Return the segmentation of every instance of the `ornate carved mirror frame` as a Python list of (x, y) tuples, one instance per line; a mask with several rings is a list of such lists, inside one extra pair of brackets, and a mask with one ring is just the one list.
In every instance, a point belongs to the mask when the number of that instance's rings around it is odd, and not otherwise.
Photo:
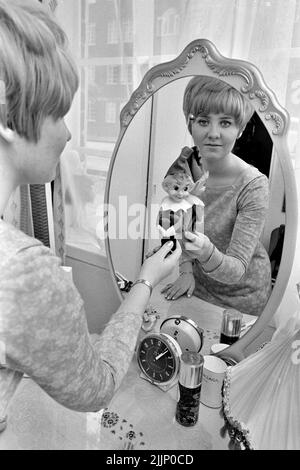
[[(282, 172), (285, 190), (286, 214), (286, 227), (280, 267), (275, 285), (266, 307), (259, 318), (246, 334), (235, 344), (226, 349), (226, 356), (240, 360), (245, 350), (257, 337), (269, 322), (280, 304), (285, 292), (291, 273), (296, 244), (297, 226), (297, 198), (296, 183), (292, 164), (287, 145), (287, 133), (289, 121), (288, 113), (278, 102), (276, 97), (266, 84), (259, 70), (252, 64), (246, 61), (223, 57), (214, 45), (206, 39), (198, 39), (190, 43), (177, 58), (171, 61), (157, 65), (147, 72), (138, 88), (134, 91), (130, 99), (120, 113), (120, 132), (115, 147), (109, 169), (105, 195), (105, 203), (107, 208), (110, 201), (111, 180), (115, 162), (121, 142), (130, 122), (144, 103), (149, 98), (162, 87), (175, 80), (185, 77), (197, 75), (205, 75), (215, 77), (228, 83), (242, 93), (250, 102), (268, 131), (279, 159)], [(106, 247), (109, 265), (114, 283), (121, 297), (115, 276), (115, 272), (112, 260), (109, 236), (106, 232)], [(110, 214), (106, 214), (107, 219)]]

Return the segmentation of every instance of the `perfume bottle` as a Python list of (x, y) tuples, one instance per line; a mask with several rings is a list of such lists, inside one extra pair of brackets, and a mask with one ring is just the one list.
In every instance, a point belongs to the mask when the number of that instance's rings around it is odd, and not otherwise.
[(199, 353), (188, 351), (181, 355), (178, 387), (179, 389), (179, 398), (176, 409), (176, 415), (175, 415), (177, 422), (184, 426), (192, 426), (196, 424), (198, 420), (200, 401), (201, 386), (202, 382), (203, 365), (204, 361), (203, 356)]
[(242, 317), (243, 319), (242, 313), (234, 309), (226, 309), (223, 313), (220, 338), (220, 343), (231, 345), (239, 339), (241, 331), (242, 321)]

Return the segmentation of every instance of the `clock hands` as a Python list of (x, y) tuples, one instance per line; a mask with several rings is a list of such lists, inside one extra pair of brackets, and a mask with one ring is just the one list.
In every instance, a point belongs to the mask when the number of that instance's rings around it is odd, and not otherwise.
[(168, 349), (167, 349), (161, 353), (157, 356), (155, 357), (155, 361), (156, 361), (165, 355), (168, 351)]

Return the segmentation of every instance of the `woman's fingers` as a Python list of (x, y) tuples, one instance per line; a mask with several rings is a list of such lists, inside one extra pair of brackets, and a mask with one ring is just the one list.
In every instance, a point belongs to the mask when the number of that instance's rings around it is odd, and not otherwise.
[(146, 257), (146, 259), (150, 257), (158, 251), (160, 250), (161, 246), (158, 246), (148, 252), (146, 255), (145, 259)]
[(168, 298), (171, 294), (171, 293), (173, 290), (173, 284), (168, 284), (162, 292), (163, 293), (165, 294), (165, 298)]
[(184, 294), (184, 290), (181, 288), (179, 289), (178, 289), (176, 293), (172, 294), (172, 297), (171, 295), (170, 300), (176, 300)]
[(196, 249), (195, 245), (193, 243), (187, 242), (185, 244), (185, 249), (189, 251), (192, 251)]
[(172, 285), (171, 283), (168, 284), (159, 292), (163, 293), (167, 291)]
[(197, 236), (193, 233), (188, 231), (185, 231), (184, 235), (186, 239), (187, 239), (192, 242), (193, 242), (197, 240)]
[(184, 293), (185, 289), (180, 286), (178, 286), (175, 284), (174, 284), (170, 286), (165, 295), (165, 298), (168, 300), (175, 300), (180, 297)]
[(170, 263), (172, 262), (176, 262), (180, 257), (182, 251), (179, 243), (176, 240), (176, 249), (173, 251), (171, 251), (173, 247), (173, 241), (169, 241), (171, 242), (166, 243), (157, 250), (162, 257), (162, 258), (166, 258)]
[(158, 249), (160, 255), (164, 258), (169, 254), (172, 254), (170, 253), (173, 246), (173, 242), (171, 241), (167, 243), (166, 243)]

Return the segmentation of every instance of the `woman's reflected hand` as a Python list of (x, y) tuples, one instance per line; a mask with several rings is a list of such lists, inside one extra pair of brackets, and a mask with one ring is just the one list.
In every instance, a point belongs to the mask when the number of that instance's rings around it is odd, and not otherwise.
[(147, 280), (154, 286), (171, 273), (172, 270), (174, 269), (178, 262), (182, 251), (179, 243), (176, 243), (176, 249), (172, 253), (173, 241), (165, 244), (163, 246), (153, 250), (153, 254), (147, 257), (142, 266), (140, 273), (140, 277)]
[(187, 230), (184, 234), (185, 239), (184, 242), (184, 247), (187, 253), (191, 259), (198, 259), (201, 261), (208, 258), (212, 248), (212, 244), (207, 236), (202, 233), (196, 232), (188, 232)]
[(190, 272), (183, 272), (179, 277), (174, 283), (170, 283), (165, 286), (161, 291), (165, 296), (166, 300), (175, 300), (185, 294), (189, 297), (193, 294), (195, 287), (195, 280), (193, 274)]

